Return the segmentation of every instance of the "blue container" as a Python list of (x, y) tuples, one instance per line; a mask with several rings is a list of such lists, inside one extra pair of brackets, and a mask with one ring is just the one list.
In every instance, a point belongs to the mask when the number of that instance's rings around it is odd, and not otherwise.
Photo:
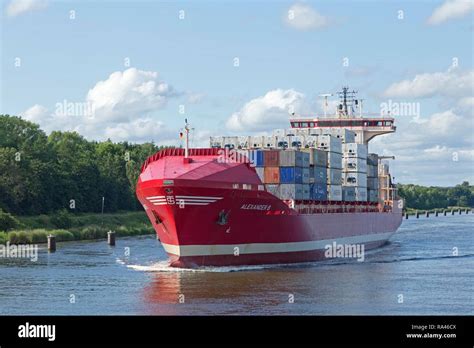
[(280, 183), (287, 184), (302, 184), (303, 182), (303, 168), (299, 167), (280, 167)]
[(294, 183), (295, 181), (295, 167), (280, 167), (280, 183), (287, 184)]
[(327, 168), (325, 167), (315, 166), (310, 169), (314, 172), (312, 174), (311, 172), (311, 177), (314, 178), (314, 182), (322, 184), (322, 183), (326, 184), (327, 180)]
[(315, 184), (310, 184), (310, 191), (311, 199), (314, 200), (324, 201), (327, 200), (327, 188), (325, 182), (324, 184), (320, 183), (313, 183)]
[(263, 150), (250, 150), (249, 153), (249, 159), (255, 166), (259, 167), (263, 167), (264, 165), (264, 155)]

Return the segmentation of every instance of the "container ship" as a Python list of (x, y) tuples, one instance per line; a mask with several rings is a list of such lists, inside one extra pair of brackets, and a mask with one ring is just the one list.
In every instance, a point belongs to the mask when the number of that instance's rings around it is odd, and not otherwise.
[[(335, 115), (326, 115), (319, 117), (290, 117), (290, 129), (274, 130), (271, 136), (254, 136), (210, 137), (210, 148), (189, 148), (189, 125), (187, 121), (183, 132), (185, 147), (164, 149), (149, 157), (142, 166), (137, 185), (136, 192), (170, 260), (170, 266), (188, 268), (211, 266), (278, 264), (308, 262), (328, 259), (328, 246), (362, 246), (364, 251), (384, 245), (402, 222), (402, 202), (397, 195), (397, 190), (389, 171), (388, 158), (368, 152), (368, 142), (376, 136), (395, 132), (394, 119), (388, 115), (369, 116), (362, 113), (362, 101), (355, 98), (355, 92), (345, 87), (339, 94), (341, 99)], [(324, 95), (326, 107), (328, 95)]]

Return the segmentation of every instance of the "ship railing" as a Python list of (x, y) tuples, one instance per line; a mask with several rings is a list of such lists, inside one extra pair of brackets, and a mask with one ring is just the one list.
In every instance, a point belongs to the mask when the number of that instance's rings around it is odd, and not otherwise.
[(335, 201), (326, 201), (304, 200), (283, 200), (289, 207), (299, 214), (303, 214), (346, 213), (353, 213), (372, 212), (387, 211), (387, 209), (381, 209), (378, 202), (357, 202)]

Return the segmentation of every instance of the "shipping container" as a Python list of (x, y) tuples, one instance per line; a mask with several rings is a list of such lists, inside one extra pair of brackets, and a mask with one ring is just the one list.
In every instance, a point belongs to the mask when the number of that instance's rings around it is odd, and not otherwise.
[(365, 173), (353, 172), (344, 172), (342, 176), (343, 176), (343, 180), (342, 181), (343, 185), (348, 186), (366, 187), (367, 183), (367, 174)]
[(318, 146), (317, 144), (318, 149), (324, 150), (325, 151), (338, 153), (342, 154), (342, 144), (341, 139), (339, 139), (330, 135), (322, 135), (318, 137)]
[(308, 149), (309, 148), (317, 148), (317, 142), (318, 136), (314, 135), (308, 135), (307, 137), (306, 135), (303, 146)]
[(264, 136), (251, 136), (250, 138), (249, 136), (250, 146), (248, 147), (252, 148), (256, 148), (259, 149), (263, 148), (264, 141), (265, 141)]
[(260, 179), (262, 183), (265, 182), (264, 177), (265, 177), (264, 172), (264, 167), (256, 167), (255, 169), (257, 174)]
[(223, 146), (221, 147), (232, 149), (237, 149), (239, 144), (239, 140), (237, 136), (226, 136), (224, 137), (223, 138)]
[(378, 154), (373, 153), (369, 153), (367, 157), (367, 163), (370, 165), (378, 166)]
[(210, 137), (210, 147), (213, 148), (222, 148), (223, 146), (223, 137), (219, 136), (220, 137)]
[(378, 167), (374, 165), (368, 164), (367, 167), (367, 173), (368, 177), (377, 177), (378, 175)]
[(327, 152), (318, 149), (312, 148), (304, 148), (306, 149), (301, 149), (302, 152), (305, 152), (309, 154), (309, 161), (310, 165), (323, 166), (327, 166), (328, 157)]
[(264, 180), (263, 182), (267, 184), (275, 184), (280, 183), (280, 172), (279, 167), (269, 167), (265, 166), (264, 169)]
[(327, 185), (328, 195), (328, 200), (333, 201), (342, 201), (342, 186), (340, 185)]
[(310, 199), (315, 200), (322, 201), (326, 201), (327, 199), (327, 187), (326, 183), (312, 183), (314, 184), (310, 184)]
[(318, 136), (323, 134), (323, 130), (320, 128), (311, 128), (308, 130), (308, 134), (311, 136)]
[(277, 197), (280, 197), (280, 185), (278, 184), (265, 184), (265, 187), (266, 191), (273, 195)]
[(356, 133), (345, 128), (330, 128), (328, 129), (324, 129), (322, 130), (322, 134), (332, 135), (333, 136), (340, 139), (343, 144), (346, 143), (354, 143), (355, 139)]
[(365, 187), (356, 187), (355, 190), (355, 195), (356, 201), (361, 201), (359, 202), (367, 201), (367, 188)]
[[(280, 182), (283, 183), (288, 184), (293, 183), (302, 184), (303, 182), (303, 168), (299, 167), (280, 167)], [(309, 183), (309, 168), (307, 173), (308, 181)]]
[(306, 200), (310, 200), (311, 198), (311, 194), (310, 185), (308, 184), (303, 184), (302, 187), (302, 198), (300, 199)]
[(367, 159), (367, 145), (365, 144), (351, 143), (347, 143), (342, 145), (342, 146), (344, 157), (356, 157), (360, 158)]
[(378, 190), (371, 189), (367, 189), (367, 193), (368, 201), (371, 202), (378, 202)]
[(332, 185), (341, 185), (342, 183), (342, 171), (341, 169), (327, 168), (327, 184)]
[(265, 166), (269, 166), (274, 167), (279, 166), (279, 150), (267, 150), (263, 152), (263, 162)]
[(310, 168), (302, 168), (302, 183), (305, 184), (309, 184), (310, 182)]
[(303, 189), (303, 185), (301, 184), (280, 184), (280, 199), (287, 200), (292, 199), (296, 200), (300, 200), (304, 199)]
[(342, 186), (342, 200), (344, 201), (351, 202), (356, 201), (356, 192), (355, 187), (347, 186)]
[(355, 157), (343, 157), (343, 170), (349, 172), (347, 171), (361, 172), (366, 173), (367, 171), (367, 161), (364, 159), (359, 158)]
[(280, 166), (285, 167), (290, 167), (294, 166), (299, 167), (309, 167), (309, 154), (305, 152), (289, 149), (291, 150), (279, 150), (279, 162)]
[(252, 165), (258, 167), (263, 167), (264, 165), (264, 157), (263, 150), (255, 150), (255, 149), (249, 151), (249, 159)]
[(367, 177), (367, 188), (371, 189), (372, 190), (377, 190), (379, 186), (378, 182), (378, 178), (376, 177)]
[(334, 152), (327, 152), (327, 166), (330, 168), (341, 169), (343, 168), (342, 161), (342, 154)]
[(277, 146), (277, 137), (271, 136), (264, 136), (263, 141), (264, 139), (263, 147), (266, 148), (276, 148)]
[(250, 141), (250, 137), (248, 136), (238, 136), (238, 144), (237, 148), (240, 149), (245, 149), (249, 148)]
[(314, 178), (313, 182), (315, 183), (326, 184), (327, 182), (327, 169), (326, 167), (314, 166), (310, 168), (310, 178)]

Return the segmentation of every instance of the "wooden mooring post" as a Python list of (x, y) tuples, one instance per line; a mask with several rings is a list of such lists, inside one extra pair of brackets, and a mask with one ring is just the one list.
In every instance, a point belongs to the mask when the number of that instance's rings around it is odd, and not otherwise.
[(115, 232), (113, 231), (108, 231), (107, 236), (107, 241), (110, 246), (115, 246)]
[(48, 251), (51, 252), (55, 252), (56, 250), (56, 238), (55, 236), (50, 234), (50, 235), (47, 236)]
[(426, 218), (428, 218), (430, 214), (429, 211), (426, 211), (425, 214)]

